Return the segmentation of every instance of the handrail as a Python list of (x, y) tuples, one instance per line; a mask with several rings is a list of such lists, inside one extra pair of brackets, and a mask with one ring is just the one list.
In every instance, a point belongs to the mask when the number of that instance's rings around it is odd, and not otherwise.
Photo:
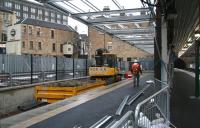
[(133, 111), (129, 111), (118, 121), (116, 122), (118, 123), (116, 123), (109, 128), (116, 128), (120, 126), (126, 119), (132, 115), (133, 115)]
[(158, 81), (166, 85), (168, 86), (166, 86), (157, 92), (146, 99), (139, 103), (138, 104), (136, 107), (135, 112), (135, 120), (137, 120), (139, 112), (141, 105), (145, 103), (151, 99), (159, 94), (164, 91), (169, 87), (169, 85), (161, 81), (156, 79)]
[(55, 83), (67, 81), (72, 80), (76, 80), (81, 79), (90, 78), (90, 76), (84, 76), (86, 77), (81, 77), (71, 78), (59, 80), (54, 81), (50, 81), (37, 83), (30, 84), (17, 86), (8, 86), (4, 88), (0, 88), (0, 92), (14, 89), (23, 88), (35, 86), (40, 85), (50, 84)]

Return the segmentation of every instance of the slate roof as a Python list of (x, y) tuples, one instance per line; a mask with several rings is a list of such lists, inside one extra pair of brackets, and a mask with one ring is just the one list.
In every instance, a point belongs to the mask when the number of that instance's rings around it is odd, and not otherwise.
[(76, 32), (71, 26), (60, 24), (50, 22), (46, 21), (39, 20), (28, 18), (21, 20), (16, 23), (17, 24), (25, 24), (37, 26), (49, 28), (62, 30), (67, 31)]
[(0, 11), (5, 12), (12, 13), (14, 12), (4, 7), (0, 6)]

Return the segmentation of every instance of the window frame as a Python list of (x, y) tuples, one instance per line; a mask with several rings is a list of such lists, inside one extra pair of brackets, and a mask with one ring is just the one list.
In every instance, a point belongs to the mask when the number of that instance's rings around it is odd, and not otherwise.
[[(50, 32), (51, 34), (50, 33), (51, 39), (55, 39), (55, 30), (53, 29), (52, 28)], [(53, 32), (53, 33), (52, 34), (52, 32)]]
[(33, 50), (34, 45), (33, 47), (33, 41), (30, 41), (29, 44), (30, 45), (29, 48), (31, 50)]
[(42, 42), (38, 42), (38, 50), (42, 50)]

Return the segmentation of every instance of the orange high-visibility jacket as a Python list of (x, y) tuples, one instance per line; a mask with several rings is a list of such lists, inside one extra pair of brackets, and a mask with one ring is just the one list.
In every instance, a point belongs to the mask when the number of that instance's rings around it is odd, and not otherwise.
[(133, 63), (132, 66), (132, 72), (134, 75), (139, 74), (140, 71), (141, 73), (141, 68), (139, 63)]

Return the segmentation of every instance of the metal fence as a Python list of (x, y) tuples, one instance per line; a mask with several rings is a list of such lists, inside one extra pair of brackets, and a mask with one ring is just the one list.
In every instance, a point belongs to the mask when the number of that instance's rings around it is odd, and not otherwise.
[(155, 87), (156, 91), (158, 88), (158, 91), (143, 101), (138, 104), (137, 105), (135, 111), (136, 112), (130, 111), (129, 111), (118, 121), (113, 125), (109, 128), (175, 128), (175, 126), (169, 122), (169, 113), (170, 115), (169, 108), (169, 97), (168, 88), (169, 88), (168, 84), (163, 83), (163, 82), (156, 79), (155, 82)]
[(29, 84), (35, 83), (42, 82), (72, 78), (87, 76), (88, 72), (88, 67), (91, 65), (90, 60), (86, 59), (67, 58), (59, 56), (60, 57), (47, 56), (43, 56), (23, 55), (11, 55), (1, 54), (0, 57), (0, 87), (4, 87), (11, 86)]

